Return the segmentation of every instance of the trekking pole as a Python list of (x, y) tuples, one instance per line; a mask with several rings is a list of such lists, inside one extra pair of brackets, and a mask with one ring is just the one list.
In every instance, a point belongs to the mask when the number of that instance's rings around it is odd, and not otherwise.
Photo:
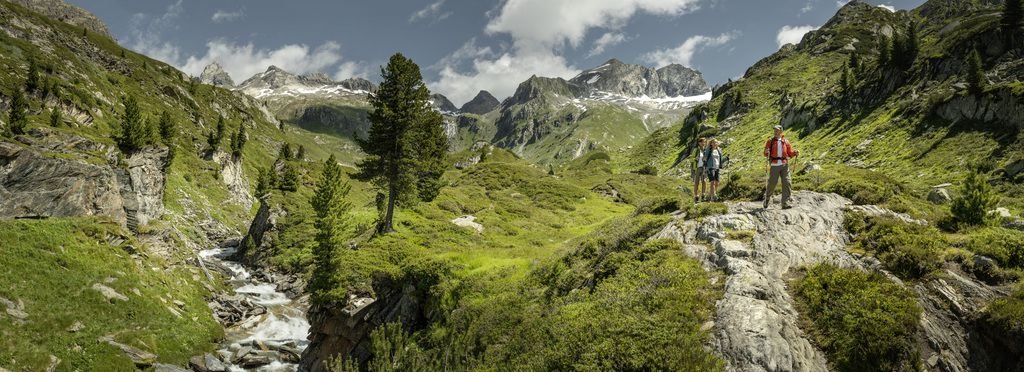
[(765, 164), (765, 185), (763, 195), (765, 205), (770, 202), (770, 195), (768, 195), (768, 189), (770, 178), (770, 167), (771, 161), (769, 156), (769, 160)]

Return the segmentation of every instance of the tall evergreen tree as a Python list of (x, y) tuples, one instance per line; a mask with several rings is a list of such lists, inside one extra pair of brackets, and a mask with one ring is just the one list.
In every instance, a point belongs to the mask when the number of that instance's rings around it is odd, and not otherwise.
[(849, 59), (848, 63), (851, 71), (855, 74), (859, 74), (861, 70), (861, 64), (858, 52), (852, 51), (849, 56)]
[(213, 132), (208, 135), (208, 143), (211, 149), (211, 150), (215, 150), (219, 147), (223, 140), (226, 128), (225, 119), (222, 114), (218, 119), (216, 126)]
[(282, 191), (293, 192), (298, 190), (300, 179), (300, 175), (298, 169), (290, 163), (285, 162), (283, 168), (283, 173), (279, 183), (279, 187)]
[(317, 244), (314, 248), (314, 268), (313, 277), (310, 283), (310, 292), (317, 295), (335, 288), (336, 284), (333, 279), (337, 269), (334, 259), (334, 252), (343, 242), (344, 234), (349, 225), (350, 220), (348, 215), (351, 205), (346, 199), (350, 190), (350, 185), (342, 180), (342, 170), (333, 154), (325, 161), (323, 169), (314, 194), (310, 201), (316, 215), (314, 225), (317, 231), (315, 238)]
[(57, 127), (61, 125), (63, 121), (62, 115), (60, 110), (55, 105), (51, 110), (49, 117), (50, 125), (54, 127)]
[(950, 206), (952, 214), (956, 221), (964, 225), (973, 226), (985, 224), (988, 216), (988, 212), (996, 206), (998, 199), (993, 192), (981, 173), (977, 170), (972, 170), (965, 179), (961, 189), (960, 195), (953, 199)]
[(878, 43), (879, 55), (879, 59), (878, 64), (880, 67), (889, 65), (891, 61), (893, 51), (892, 38), (889, 37), (883, 34), (884, 35), (880, 35)]
[(37, 64), (34, 58), (30, 58), (29, 61), (28, 71), (25, 88), (26, 92), (32, 94), (36, 93), (40, 90), (41, 84), (41, 80), (39, 75), (38, 68)]
[(24, 134), (28, 123), (27, 115), (28, 103), (24, 93), (19, 89), (15, 89), (13, 98), (9, 107), (7, 128), (5, 130), (5, 134)]
[(1006, 38), (1010, 46), (1019, 45), (1015, 42), (1019, 41), (1019, 36), (1024, 26), (1024, 5), (1022, 5), (1022, 0), (1005, 0), (1001, 21), (1001, 29)]
[(306, 154), (304, 146), (300, 144), (297, 149), (296, 154), (296, 159), (301, 161), (305, 160)]
[(274, 182), (273, 170), (268, 168), (260, 168), (258, 171), (256, 190), (255, 196), (258, 198), (261, 198), (271, 191), (274, 186), (273, 182)]
[[(428, 198), (436, 194), (437, 184), (443, 169), (437, 159), (445, 154), (438, 151), (443, 140), (436, 138), (439, 132), (430, 126), (440, 126), (440, 121), (429, 105), (429, 92), (423, 82), (419, 67), (412, 61), (399, 53), (392, 56), (381, 72), (383, 81), (377, 91), (369, 100), (373, 110), (369, 117), (372, 125), (367, 139), (359, 142), (367, 157), (359, 163), (357, 178), (371, 182), (380, 190), (386, 191), (386, 206), (378, 228), (379, 232), (386, 233), (393, 231), (393, 221), (395, 206), (400, 202), (409, 202), (412, 196)], [(427, 180), (418, 181), (417, 176), (425, 177)], [(427, 189), (420, 193), (421, 186)]]
[(173, 120), (169, 112), (165, 110), (161, 114), (158, 124), (160, 136), (165, 145), (171, 146), (174, 136), (176, 129), (176, 124)]
[(986, 80), (980, 55), (976, 48), (972, 50), (968, 57), (968, 63), (967, 80), (970, 93), (974, 95), (980, 95), (983, 91)]
[(840, 87), (844, 96), (849, 95), (852, 91), (855, 84), (855, 79), (852, 72), (850, 67), (848, 64), (844, 64), (843, 68), (841, 70), (840, 83)]
[(236, 158), (241, 158), (247, 138), (244, 122), (239, 127), (238, 131), (232, 136), (231, 143), (232, 155)]
[(128, 154), (136, 152), (152, 142), (152, 132), (138, 105), (137, 101), (134, 96), (128, 95), (123, 98), (125, 109), (124, 115), (122, 116), (118, 130), (115, 134), (115, 140), (122, 151)]
[(291, 145), (287, 142), (284, 142), (281, 146), (279, 150), (278, 159), (287, 161), (291, 159), (293, 154), (291, 149)]

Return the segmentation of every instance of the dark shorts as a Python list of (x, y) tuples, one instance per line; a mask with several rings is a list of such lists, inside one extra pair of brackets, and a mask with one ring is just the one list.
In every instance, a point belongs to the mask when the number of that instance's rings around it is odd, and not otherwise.
[(707, 172), (707, 176), (709, 181), (715, 182), (719, 181), (720, 177), (720, 169), (708, 169)]

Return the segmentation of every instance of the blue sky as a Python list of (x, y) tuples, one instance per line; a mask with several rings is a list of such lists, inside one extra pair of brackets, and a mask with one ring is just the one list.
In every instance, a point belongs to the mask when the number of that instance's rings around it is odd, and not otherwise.
[[(392, 53), (401, 52), (418, 63), (431, 90), (447, 95), (457, 104), (470, 100), (480, 88), (488, 90), (501, 99), (513, 93), (516, 86), (531, 75), (572, 77), (581, 70), (594, 67), (611, 58), (656, 67), (677, 62), (700, 70), (711, 85), (742, 75), (747, 67), (778, 49), (780, 42), (795, 41), (805, 32), (825, 23), (845, 1), (827, 0), (442, 0), (374, 1), (318, 0), (293, 1), (247, 0), (69, 0), (101, 17), (121, 44), (174, 65), (195, 76), (209, 63), (218, 60), (238, 83), (273, 64), (296, 73), (322, 71), (338, 79), (357, 76), (378, 80), (379, 68)], [(873, 4), (908, 10), (921, 4), (925, 0), (869, 0)]]

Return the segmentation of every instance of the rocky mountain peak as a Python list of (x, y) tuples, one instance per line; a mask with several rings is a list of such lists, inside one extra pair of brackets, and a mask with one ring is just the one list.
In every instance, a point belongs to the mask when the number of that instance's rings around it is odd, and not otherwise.
[(676, 64), (670, 65), (656, 70), (645, 66), (624, 63), (616, 59), (611, 59), (602, 65), (582, 72), (569, 81), (573, 84), (583, 87), (591, 95), (611, 94), (632, 97), (640, 97), (645, 96), (653, 98), (700, 95), (708, 91), (708, 87), (699, 72)]
[(500, 106), (500, 101), (490, 93), (485, 90), (481, 90), (472, 100), (464, 104), (461, 109), (462, 112), (481, 115), (492, 111)]
[(200, 81), (205, 84), (224, 87), (234, 87), (234, 82), (230, 76), (218, 62), (214, 62), (205, 67), (200, 77)]
[(439, 111), (444, 112), (454, 112), (459, 109), (445, 96), (441, 94), (437, 93), (433, 93), (430, 97), (430, 101), (433, 108)]
[(257, 74), (246, 80), (239, 85), (240, 88), (252, 89), (255, 88), (266, 88), (275, 89), (290, 85), (300, 84), (299, 77), (271, 64), (265, 72)]
[(331, 79), (328, 75), (322, 72), (313, 72), (311, 73), (307, 73), (299, 76), (299, 80), (303, 83), (307, 85), (329, 85), (337, 83)]
[(374, 83), (366, 79), (358, 77), (351, 77), (338, 83), (346, 89), (370, 92), (376, 91), (377, 87)]

